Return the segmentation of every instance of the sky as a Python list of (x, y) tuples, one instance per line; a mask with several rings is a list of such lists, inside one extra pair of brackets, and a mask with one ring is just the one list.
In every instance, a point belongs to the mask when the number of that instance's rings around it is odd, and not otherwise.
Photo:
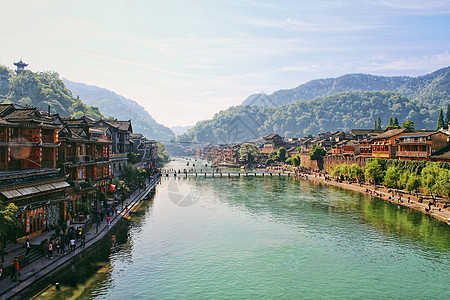
[(57, 71), (63, 78), (109, 89), (141, 104), (158, 122), (167, 126), (193, 125), (198, 121), (211, 118), (214, 114), (231, 106), (238, 105), (251, 94), (263, 92), (269, 94), (280, 89), (289, 89), (314, 79), (333, 77), (351, 73), (365, 73), (377, 75), (423, 75), (450, 65), (450, 0), (354, 0), (292, 0), (267, 1), (263, 0), (132, 0), (124, 1), (106, 0), (86, 1), (44, 0), (38, 1), (0, 0), (0, 64), (14, 68), (13, 62), (23, 59), (32, 71)]

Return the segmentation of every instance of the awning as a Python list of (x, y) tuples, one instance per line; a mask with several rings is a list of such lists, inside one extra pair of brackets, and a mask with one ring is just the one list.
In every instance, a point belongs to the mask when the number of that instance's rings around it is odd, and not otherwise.
[(3, 194), (5, 197), (10, 198), (18, 197), (22, 196), (22, 194), (16, 190), (14, 188), (13, 190), (3, 191), (0, 193)]
[(25, 196), (26, 195), (27, 195), (35, 193), (39, 193), (39, 190), (35, 187), (29, 187), (25, 188), (21, 188), (16, 190), (21, 193), (21, 194)]
[(42, 192), (52, 190), (56, 188), (53, 185), (49, 184), (46, 184), (42, 185), (36, 186), (37, 189)]
[(53, 188), (61, 188), (68, 187), (71, 185), (67, 183), (68, 182), (63, 181), (61, 182), (52, 183), (51, 185), (55, 187)]

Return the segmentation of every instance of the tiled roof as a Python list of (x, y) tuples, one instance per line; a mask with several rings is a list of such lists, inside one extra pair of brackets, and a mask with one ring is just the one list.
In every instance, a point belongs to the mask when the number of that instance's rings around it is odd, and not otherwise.
[(406, 131), (405, 127), (400, 129), (393, 129), (386, 131), (383, 133), (377, 135), (372, 138), (374, 139), (379, 139), (390, 138), (397, 135), (402, 133)]
[(277, 137), (281, 138), (282, 137), (277, 134), (271, 134), (263, 138), (266, 139), (271, 139)]
[(128, 131), (131, 126), (131, 120), (127, 121), (108, 120), (103, 120), (103, 122), (108, 124), (111, 126), (123, 131)]
[(352, 134), (357, 135), (361, 135), (378, 134), (383, 133), (383, 130), (379, 130), (363, 129), (352, 129), (351, 132)]
[(30, 170), (10, 171), (6, 171), (0, 172), (0, 189), (5, 189), (13, 187), (27, 186), (48, 181), (53, 181), (60, 180), (66, 177), (60, 173), (60, 169), (49, 169), (47, 170)]
[(31, 118), (36, 111), (37, 113), (37, 109), (33, 108), (27, 108), (25, 109), (18, 109), (13, 111), (5, 116), (4, 115), (4, 119), (8, 120), (19, 119)]
[(424, 131), (407, 132), (403, 133), (402, 136), (397, 137), (400, 138), (407, 137), (418, 136), (429, 136), (439, 132), (441, 131), (435, 130), (422, 130)]

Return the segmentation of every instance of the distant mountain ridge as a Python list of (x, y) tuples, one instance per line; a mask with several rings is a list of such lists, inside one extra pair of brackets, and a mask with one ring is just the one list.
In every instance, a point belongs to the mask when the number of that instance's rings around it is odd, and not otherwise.
[(316, 135), (321, 132), (338, 131), (348, 131), (359, 128), (373, 129), (375, 120), (380, 116), (382, 128), (385, 128), (390, 117), (396, 117), (400, 123), (410, 120), (414, 121), (416, 129), (434, 129), (436, 126), (440, 108), (446, 108), (450, 101), (448, 100), (440, 107), (431, 103), (414, 100), (390, 91), (352, 91), (339, 93), (324, 98), (320, 97), (307, 101), (299, 101), (279, 107), (244, 106), (242, 105), (233, 107), (215, 114), (212, 119), (198, 122), (194, 127), (178, 138), (182, 142), (234, 143), (252, 140), (258, 137), (267, 135), (271, 133), (277, 133), (287, 138), (311, 135)]
[(400, 123), (409, 120), (413, 120), (416, 129), (435, 129), (440, 108), (446, 109), (450, 102), (450, 67), (445, 67), (429, 74), (417, 77), (399, 76), (378, 76), (362, 74), (349, 74), (334, 78), (312, 80), (293, 89), (279, 90), (270, 95), (260, 94), (250, 95), (242, 104), (217, 113), (212, 119), (199, 122), (194, 127), (179, 137), (179, 141), (209, 142), (213, 143), (242, 142), (272, 133), (277, 133), (286, 137), (298, 137), (321, 132), (341, 130), (346, 131), (356, 128), (373, 128), (375, 120), (380, 116), (383, 126), (387, 125), (389, 117), (397, 117)]
[(169, 128), (177, 135), (180, 135), (184, 133), (190, 129), (194, 127), (194, 125), (190, 125), (186, 126), (173, 126)]
[(445, 100), (450, 98), (450, 67), (445, 67), (429, 74), (416, 77), (400, 76), (379, 76), (367, 74), (348, 74), (334, 78), (318, 79), (307, 82), (296, 87), (297, 88), (280, 90), (266, 96), (259, 94), (250, 95), (247, 99), (243, 101), (242, 105), (252, 105), (268, 107), (276, 107), (281, 106), (299, 101), (307, 101), (319, 97), (326, 97), (338, 93), (352, 91), (379, 91), (383, 90), (395, 92), (412, 99), (416, 99), (429, 102), (431, 100), (437, 105), (442, 106)]
[(133, 131), (137, 133), (141, 133), (148, 138), (163, 141), (168, 141), (175, 137), (174, 132), (169, 128), (156, 122), (150, 114), (140, 105), (133, 100), (124, 97), (112, 91), (95, 86), (73, 82), (67, 79), (63, 78), (63, 81), (67, 88), (71, 90), (73, 95), (78, 95), (82, 99), (84, 103), (98, 107), (105, 117), (112, 116), (120, 120), (132, 120)]

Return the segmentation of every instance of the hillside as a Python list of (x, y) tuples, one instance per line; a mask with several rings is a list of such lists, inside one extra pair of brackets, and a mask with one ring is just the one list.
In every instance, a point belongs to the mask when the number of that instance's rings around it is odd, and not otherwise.
[(78, 95), (85, 103), (99, 107), (100, 111), (107, 117), (112, 116), (115, 118), (122, 120), (132, 120), (133, 130), (135, 132), (141, 133), (148, 138), (164, 141), (169, 141), (174, 137), (174, 133), (169, 128), (157, 123), (145, 109), (134, 101), (126, 98), (106, 89), (81, 83), (76, 83), (66, 79), (63, 80), (66, 86), (71, 90), (74, 95)]
[(350, 91), (379, 91), (383, 90), (397, 92), (404, 96), (414, 99), (431, 103), (438, 106), (443, 106), (450, 97), (450, 67), (446, 67), (429, 74), (417, 77), (399, 76), (377, 76), (366, 74), (348, 74), (335, 78), (319, 79), (310, 81), (295, 88), (277, 91), (270, 95), (266, 96), (259, 94), (250, 95), (241, 105), (254, 105), (267, 107), (274, 106), (281, 106), (299, 101), (306, 101), (311, 100), (317, 97), (326, 97), (338, 93)]
[(180, 135), (186, 132), (190, 129), (194, 127), (193, 125), (190, 125), (186, 126), (174, 126), (169, 128), (177, 135)]
[[(315, 135), (320, 132), (333, 131), (346, 131), (357, 128), (373, 128), (375, 120), (380, 116), (383, 126), (387, 125), (389, 117), (397, 117), (400, 123), (410, 119), (415, 122), (415, 129), (435, 129), (440, 107), (432, 104), (410, 99), (397, 93), (385, 91), (372, 91), (360, 92), (354, 91), (340, 93), (325, 97), (319, 97), (312, 100), (292, 103), (284, 106), (273, 108), (253, 106), (236, 106), (220, 112), (210, 120), (198, 122), (196, 126), (180, 137), (180, 141), (187, 141), (221, 143), (237, 142), (249, 140), (272, 133), (277, 133), (286, 137), (296, 137), (310, 135)], [(447, 99), (445, 106), (450, 103)]]
[(28, 70), (23, 71), (20, 75), (16, 75), (13, 71), (3, 66), (0, 66), (1, 73), (10, 75), (8, 84), (2, 86), (2, 92), (3, 96), (0, 97), (0, 101), (10, 103), (14, 103), (36, 107), (43, 110), (48, 110), (49, 106), (53, 113), (58, 113), (63, 116), (72, 116), (77, 117), (85, 115), (97, 119), (102, 118), (102, 115), (97, 107), (89, 107), (78, 98), (74, 98), (70, 90), (66, 88), (58, 73), (54, 72), (32, 72)]

